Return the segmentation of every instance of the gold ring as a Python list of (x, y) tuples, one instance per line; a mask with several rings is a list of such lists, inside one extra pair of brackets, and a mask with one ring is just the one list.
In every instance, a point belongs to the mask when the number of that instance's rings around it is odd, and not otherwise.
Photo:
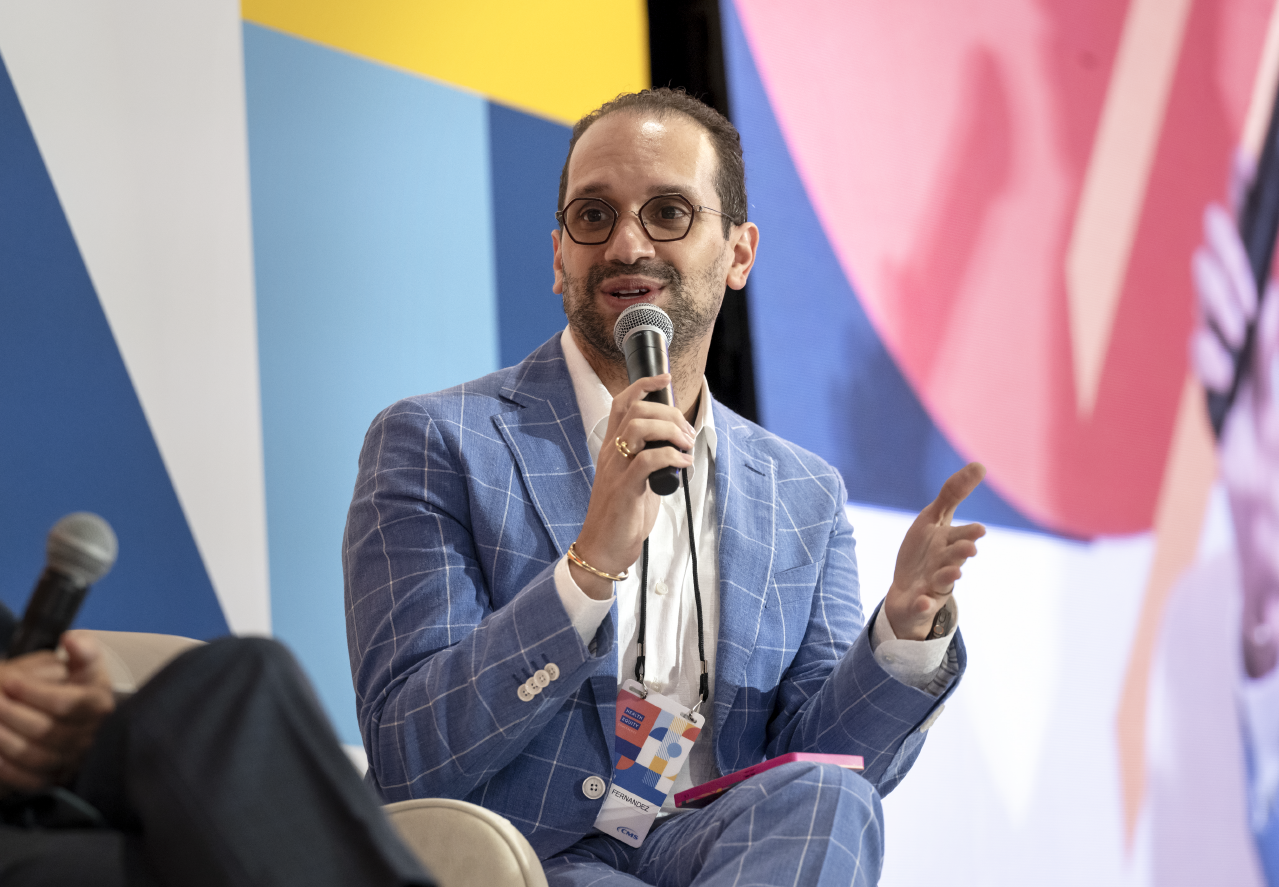
[(629, 459), (634, 455), (627, 442), (619, 437), (615, 437), (615, 445), (620, 454), (625, 458)]

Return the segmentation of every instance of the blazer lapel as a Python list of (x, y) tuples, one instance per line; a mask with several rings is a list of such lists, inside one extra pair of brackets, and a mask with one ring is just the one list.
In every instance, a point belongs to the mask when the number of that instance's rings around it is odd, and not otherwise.
[(756, 642), (775, 549), (776, 513), (776, 465), (770, 457), (757, 453), (750, 440), (751, 427), (717, 404), (714, 413), (718, 438), (715, 474), (719, 521), (720, 622), (715, 669), (714, 737), (717, 745), (728, 713), (745, 680), (747, 664)]
[[(595, 476), (576, 397), (557, 334), (517, 366), (501, 394), (522, 408), (495, 415), (494, 424), (511, 451), (537, 513), (561, 558), (580, 533)], [(608, 657), (589, 681), (606, 739), (612, 746), (617, 682), (617, 656)], [(616, 602), (608, 617), (617, 626)]]
[(522, 408), (496, 415), (493, 421), (512, 453), (536, 511), (561, 557), (580, 532), (594, 480), (594, 467), (590, 457), (573, 388), (557, 335), (532, 354), (513, 371), (511, 381), (502, 390), (502, 395)]

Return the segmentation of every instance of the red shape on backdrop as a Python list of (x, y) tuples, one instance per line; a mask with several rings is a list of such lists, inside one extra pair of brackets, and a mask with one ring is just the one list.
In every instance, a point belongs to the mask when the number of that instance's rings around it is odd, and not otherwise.
[(1109, 0), (1073, 0), (883, 3), (877, 0), (777, 3), (736, 0), (758, 69), (797, 168), (836, 254), (876, 328), (934, 420), (961, 453), (987, 463), (988, 481), (1013, 505), (1043, 525), (1081, 536), (1144, 531), (1151, 525), (1186, 367), (1186, 342), (1194, 312), (1189, 267), (1206, 202), (1222, 198), (1230, 154), (1239, 137), (1270, 10), (1268, 0), (1200, 0), (1190, 12), (1093, 411), (1082, 415), (1077, 406), (1064, 261), (1128, 6)]

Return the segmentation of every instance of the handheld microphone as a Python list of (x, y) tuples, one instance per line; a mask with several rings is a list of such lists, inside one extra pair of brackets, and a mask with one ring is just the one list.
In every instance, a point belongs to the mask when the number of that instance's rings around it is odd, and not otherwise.
[(35, 651), (55, 649), (62, 634), (71, 624), (91, 585), (106, 575), (114, 563), (118, 550), (117, 538), (107, 521), (92, 513), (78, 512), (66, 516), (57, 522), (48, 535), (46, 565), (39, 578), (20, 623), (14, 633), (8, 649), (8, 659)]
[[(615, 342), (625, 356), (629, 379), (632, 384), (639, 379), (669, 373), (668, 349), (673, 336), (673, 325), (667, 314), (656, 306), (646, 303), (639, 303), (626, 308), (619, 316), (614, 329)], [(677, 490), (679, 485), (679, 472), (674, 466), (667, 466), (651, 473), (649, 477), (649, 487), (658, 495), (669, 495)], [(644, 400), (673, 406), (673, 394), (669, 386), (647, 394)], [(645, 449), (673, 446), (667, 441), (649, 441)]]

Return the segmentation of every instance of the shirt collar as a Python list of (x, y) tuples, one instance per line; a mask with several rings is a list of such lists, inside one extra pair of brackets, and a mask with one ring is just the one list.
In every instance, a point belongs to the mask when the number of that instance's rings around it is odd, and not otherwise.
[[(607, 426), (613, 398), (579, 349), (570, 330), (567, 326), (561, 335), (561, 344), (583, 424), (592, 461), (597, 461)], [(711, 458), (716, 456), (717, 438), (712, 415), (711, 398), (707, 381), (703, 376), (697, 417), (693, 424), (695, 439), (700, 442), (704, 434)]]

